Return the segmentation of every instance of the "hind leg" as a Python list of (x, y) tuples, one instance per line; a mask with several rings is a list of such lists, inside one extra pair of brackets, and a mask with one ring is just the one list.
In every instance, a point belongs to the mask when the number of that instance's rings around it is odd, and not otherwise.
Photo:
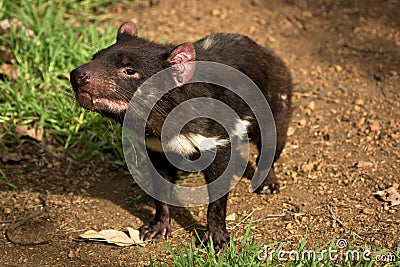
[[(268, 172), (267, 176), (264, 179), (260, 186), (259, 185), (255, 191), (255, 192), (259, 194), (272, 194), (279, 193), (279, 183), (274, 171), (274, 166), (272, 165)], [(260, 157), (257, 157), (256, 164), (258, 169), (259, 167), (261, 171), (258, 173), (266, 173), (266, 168), (269, 166), (264, 166), (262, 163), (260, 166), (259, 161)], [(262, 147), (261, 146), (261, 142), (257, 142), (258, 151), (261, 151)], [(273, 163), (274, 163), (279, 156), (275, 155)], [(279, 153), (280, 155), (280, 151), (278, 151)]]
[(263, 183), (254, 191), (258, 194), (272, 194), (279, 193), (279, 183), (274, 171), (273, 167), (271, 167), (267, 176), (264, 180)]

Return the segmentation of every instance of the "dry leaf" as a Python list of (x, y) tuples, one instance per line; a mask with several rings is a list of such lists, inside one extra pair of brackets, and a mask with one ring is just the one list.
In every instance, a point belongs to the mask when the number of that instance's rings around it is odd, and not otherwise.
[(79, 236), (81, 238), (87, 239), (91, 241), (96, 241), (105, 242), (119, 246), (128, 246), (136, 244), (139, 245), (144, 246), (144, 242), (139, 238), (139, 231), (133, 229), (129, 227), (128, 226), (128, 230), (130, 237), (128, 235), (121, 231), (111, 229), (107, 230), (103, 230), (99, 232), (92, 230), (87, 231)]
[(11, 64), (4, 64), (0, 65), (0, 74), (1, 74), (5, 75), (8, 79), (9, 80), (15, 80), (20, 77), (20, 72), (19, 68)]
[(144, 246), (144, 241), (140, 239), (140, 234), (139, 230), (134, 229), (130, 227), (127, 227), (129, 234), (130, 238), (135, 242), (135, 244), (142, 246)]
[(36, 140), (40, 142), (41, 141), (42, 141), (44, 131), (42, 127), (41, 128), (39, 124), (35, 124), (33, 128), (29, 129), (27, 125), (17, 125), (15, 128), (16, 133), (20, 136), (27, 136)]
[(44, 131), (42, 127), (38, 126), (33, 128), (32, 128), (27, 131), (28, 136), (40, 142), (42, 140)]
[(381, 191), (377, 191), (377, 192), (373, 194), (379, 196), (382, 200), (387, 202), (391, 202), (391, 206), (398, 205), (400, 204), (400, 195), (394, 187), (390, 187), (386, 189)]
[(89, 230), (79, 236), (80, 238), (89, 239), (104, 239), (104, 236), (100, 234), (96, 231), (92, 230)]
[(119, 246), (128, 246), (133, 244), (134, 243), (124, 232), (116, 230), (111, 229), (109, 230), (103, 230), (98, 233), (104, 236), (105, 236), (107, 242), (115, 244)]

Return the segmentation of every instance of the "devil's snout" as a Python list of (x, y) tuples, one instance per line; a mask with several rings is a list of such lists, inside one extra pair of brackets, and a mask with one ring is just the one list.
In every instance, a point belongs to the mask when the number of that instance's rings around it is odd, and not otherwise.
[(79, 67), (71, 72), (70, 75), (70, 81), (75, 91), (80, 87), (81, 87), (89, 83), (90, 81), (90, 75), (86, 70), (84, 67)]

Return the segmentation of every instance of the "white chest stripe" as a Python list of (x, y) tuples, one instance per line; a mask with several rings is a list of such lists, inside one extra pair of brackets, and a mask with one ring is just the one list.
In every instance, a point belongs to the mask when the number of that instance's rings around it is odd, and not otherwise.
[[(198, 134), (191, 134), (187, 135), (178, 135), (170, 140), (162, 146), (160, 140), (153, 138), (146, 138), (146, 146), (150, 149), (154, 151), (161, 152), (173, 152), (178, 153), (184, 156), (189, 156), (197, 152), (198, 150), (203, 151), (211, 150), (216, 148), (220, 146), (225, 146), (229, 143), (229, 139), (222, 139), (219, 137), (206, 137), (202, 135)], [(233, 134), (235, 137), (244, 138), (247, 128), (250, 124), (250, 122), (245, 120), (240, 120), (235, 124), (235, 128)]]
[(146, 138), (146, 146), (150, 149), (154, 151), (161, 152), (174, 152), (186, 156), (192, 155), (199, 150), (204, 151), (215, 149), (219, 146), (224, 146), (228, 144), (230, 140), (221, 139), (218, 137), (206, 137), (202, 135), (198, 134), (194, 134), (187, 136), (179, 135), (172, 139), (162, 146), (160, 140), (153, 138)]

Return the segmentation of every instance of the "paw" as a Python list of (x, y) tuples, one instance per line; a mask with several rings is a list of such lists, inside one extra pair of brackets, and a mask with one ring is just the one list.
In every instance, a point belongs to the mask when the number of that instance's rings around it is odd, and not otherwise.
[(160, 241), (162, 238), (167, 238), (172, 236), (171, 225), (167, 222), (157, 221), (153, 221), (150, 223), (146, 223), (139, 229), (140, 233), (140, 238), (145, 241), (150, 240)]
[(255, 191), (258, 194), (274, 194), (279, 193), (279, 184), (275, 175), (268, 175), (264, 181)]
[(208, 243), (212, 241), (214, 248), (215, 252), (217, 252), (221, 250), (228, 245), (229, 241), (230, 241), (230, 237), (227, 231), (219, 229), (220, 230), (208, 230), (205, 235), (201, 242), (202, 246), (207, 246)]

